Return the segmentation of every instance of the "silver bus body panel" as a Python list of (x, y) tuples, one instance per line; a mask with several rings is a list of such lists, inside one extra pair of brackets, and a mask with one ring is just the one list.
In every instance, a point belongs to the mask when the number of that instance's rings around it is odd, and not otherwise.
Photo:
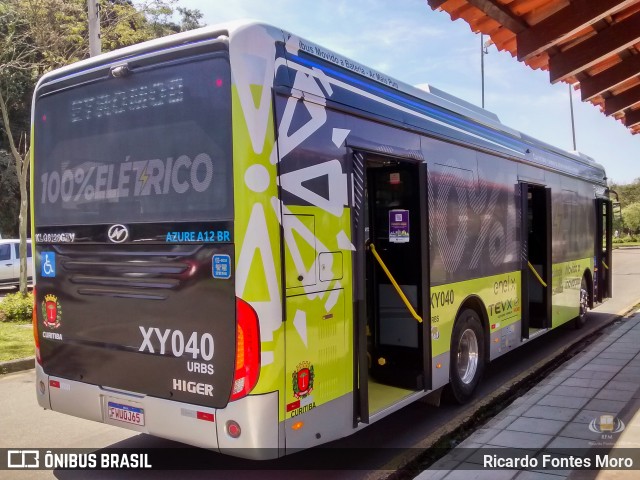
[[(255, 459), (267, 459), (280, 457), (279, 442), (278, 408), (279, 398), (278, 391), (266, 394), (258, 395), (250, 395), (239, 400), (229, 403), (226, 408), (216, 410), (216, 421), (218, 436), (218, 445), (222, 453), (229, 454), (240, 457)], [(242, 433), (236, 440), (227, 434), (225, 429), (226, 421), (235, 420), (240, 425)]]
[(434, 356), (432, 360), (432, 390), (436, 390), (449, 383), (450, 363), (450, 358), (449, 351), (441, 354)]
[[(39, 406), (45, 409), (51, 409), (50, 397), (49, 392), (49, 384), (48, 375), (44, 371), (42, 365), (36, 362), (35, 368), (36, 378), (36, 385), (37, 399)], [(43, 388), (39, 387), (42, 383)]]
[[(244, 458), (261, 459), (277, 457), (279, 452), (278, 393), (250, 396), (231, 403), (224, 409), (216, 409), (166, 400), (140, 394), (131, 394), (84, 383), (46, 375), (41, 366), (36, 366), (36, 385), (44, 381), (45, 388), (43, 393), (37, 388), (39, 405), (44, 408), (82, 418), (193, 445), (198, 447), (217, 450)], [(109, 400), (135, 406), (144, 410), (145, 426), (139, 426), (109, 419), (106, 408)], [(242, 434), (235, 440), (226, 433), (225, 426), (228, 420), (235, 420), (240, 425)], [(197, 411), (214, 415), (214, 422), (197, 419)], [(51, 382), (58, 382), (59, 387), (51, 387)]]
[[(300, 417), (292, 417), (285, 420), (287, 454), (332, 441), (349, 435), (354, 432), (352, 421), (353, 394), (349, 393), (310, 410)], [(299, 421), (302, 417), (304, 421), (304, 428), (296, 429), (290, 428)]]

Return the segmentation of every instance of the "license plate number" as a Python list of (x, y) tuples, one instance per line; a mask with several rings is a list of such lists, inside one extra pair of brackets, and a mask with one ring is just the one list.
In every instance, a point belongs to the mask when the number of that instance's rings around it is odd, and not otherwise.
[(141, 426), (145, 426), (144, 410), (140, 408), (113, 402), (108, 402), (108, 415), (110, 419)]

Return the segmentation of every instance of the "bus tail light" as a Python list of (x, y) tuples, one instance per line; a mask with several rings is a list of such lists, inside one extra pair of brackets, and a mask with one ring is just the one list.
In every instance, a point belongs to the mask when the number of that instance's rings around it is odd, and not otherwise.
[(33, 333), (34, 337), (35, 350), (35, 354), (38, 364), (42, 365), (41, 357), (40, 352), (39, 338), (37, 316), (37, 309), (36, 290), (35, 286), (32, 291), (34, 301), (33, 305), (32, 318)]
[(237, 297), (236, 302), (236, 357), (233, 384), (230, 401), (237, 400), (245, 396), (253, 389), (257, 382), (260, 368), (260, 347), (259, 320), (255, 311), (248, 303)]

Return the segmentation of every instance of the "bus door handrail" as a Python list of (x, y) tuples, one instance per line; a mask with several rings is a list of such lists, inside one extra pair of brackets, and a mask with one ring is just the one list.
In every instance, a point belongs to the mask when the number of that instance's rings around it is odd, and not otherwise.
[(529, 268), (540, 283), (545, 289), (547, 287), (547, 283), (545, 282), (544, 281), (535, 269), (532, 264), (528, 261), (528, 266)]
[(422, 324), (423, 319), (419, 316), (398, 284), (394, 278), (378, 253), (373, 243), (369, 243), (368, 247), (394, 287), (403, 302), (415, 320)]
[(609, 270), (609, 268), (607, 264), (606, 264), (604, 260), (601, 261), (601, 262), (603, 266), (606, 270)]

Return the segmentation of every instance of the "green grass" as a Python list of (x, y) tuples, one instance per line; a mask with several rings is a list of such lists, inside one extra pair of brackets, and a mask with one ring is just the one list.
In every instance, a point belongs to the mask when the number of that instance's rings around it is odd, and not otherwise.
[(0, 322), (0, 361), (5, 361), (34, 356), (34, 344), (33, 331), (31, 323), (16, 323)]
[(625, 243), (612, 243), (612, 248), (615, 249), (622, 247), (636, 247), (640, 246), (640, 242), (629, 242)]

